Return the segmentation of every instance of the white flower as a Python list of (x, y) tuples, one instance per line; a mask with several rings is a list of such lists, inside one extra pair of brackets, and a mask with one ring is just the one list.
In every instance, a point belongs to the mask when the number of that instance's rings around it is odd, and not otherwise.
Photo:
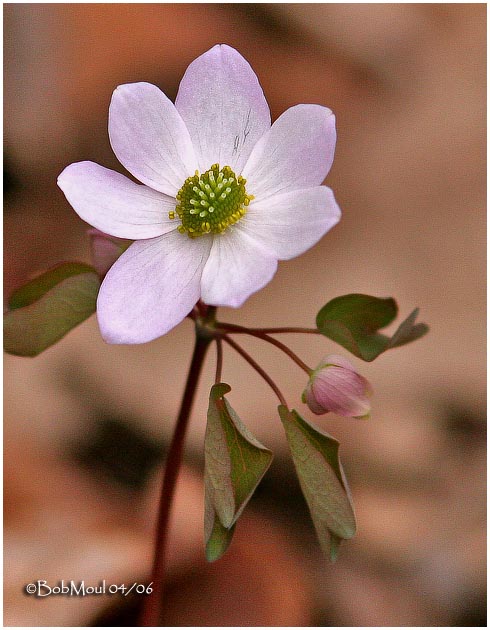
[(289, 109), (271, 126), (269, 109), (255, 73), (239, 53), (227, 45), (217, 45), (190, 64), (182, 80), (175, 105), (156, 87), (145, 82), (119, 86), (113, 94), (109, 114), (109, 134), (112, 147), (120, 162), (142, 185), (92, 162), (74, 163), (64, 170), (57, 182), (80, 217), (96, 228), (112, 236), (136, 240), (108, 271), (98, 295), (97, 313), (102, 336), (110, 343), (143, 343), (163, 335), (185, 318), (199, 299), (210, 305), (237, 307), (271, 280), (277, 270), (277, 261), (296, 257), (314, 245), (341, 217), (331, 189), (321, 185), (332, 164), (336, 139), (334, 114), (320, 105), (298, 105)]

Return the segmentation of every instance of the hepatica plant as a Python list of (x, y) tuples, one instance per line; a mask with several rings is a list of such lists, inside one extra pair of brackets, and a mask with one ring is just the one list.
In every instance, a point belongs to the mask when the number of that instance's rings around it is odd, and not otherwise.
[(330, 354), (313, 370), (274, 335), (285, 333), (317, 334), (329, 338), (360, 359), (370, 362), (387, 349), (413, 341), (427, 331), (425, 324), (415, 324), (415, 309), (391, 337), (378, 332), (396, 319), (396, 301), (356, 293), (333, 298), (318, 313), (315, 328), (247, 328), (218, 321), (218, 306), (238, 307), (273, 279), (279, 261), (294, 258), (313, 246), (340, 220), (341, 213), (331, 190), (322, 184), (332, 164), (336, 139), (335, 117), (329, 108), (313, 104), (292, 106), (271, 125), (269, 108), (257, 78), (247, 61), (235, 49), (219, 44), (192, 62), (184, 74), (174, 105), (157, 86), (146, 83), (123, 84), (114, 91), (109, 110), (109, 136), (114, 153), (125, 168), (139, 183), (90, 161), (69, 165), (57, 180), (71, 206), (90, 226), (93, 264), (63, 263), (25, 284), (11, 296), (3, 325), (6, 352), (34, 357), (96, 311), (102, 337), (110, 344), (147, 343), (165, 334), (187, 317), (195, 321), (195, 346), (174, 435), (167, 458), (159, 517), (153, 573), (154, 591), (145, 601), (143, 625), (156, 625), (161, 619), (165, 551), (170, 507), (181, 460), (186, 427), (205, 354), (211, 343), (217, 347), (216, 378), (210, 392), (205, 441), (205, 548), (210, 562), (220, 558), (231, 542), (236, 523), (271, 462), (273, 454), (252, 435), (225, 398), (231, 388), (221, 380), (223, 343), (239, 353), (268, 382), (279, 401), (279, 413), (294, 463), (322, 548), (333, 561), (342, 540), (353, 537), (356, 526), (349, 488), (338, 456), (339, 442), (291, 409), (272, 377), (236, 342), (236, 336), (251, 335), (277, 347), (308, 373), (302, 399), (314, 414), (331, 412), (348, 417), (368, 417), (371, 386), (345, 357)]

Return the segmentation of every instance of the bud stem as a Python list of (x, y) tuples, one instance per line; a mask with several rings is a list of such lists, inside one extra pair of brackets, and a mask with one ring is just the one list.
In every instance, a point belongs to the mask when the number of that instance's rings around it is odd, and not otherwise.
[(226, 323), (220, 323), (219, 326), (231, 332), (244, 333), (253, 333), (276, 334), (289, 333), (312, 334), (316, 334), (323, 335), (317, 328), (293, 327), (283, 327), (261, 328), (247, 328)]
[[(223, 329), (231, 333), (242, 333), (250, 335), (268, 342), (278, 348), (286, 354), (303, 370), (310, 376), (314, 371), (306, 365), (290, 348), (281, 342), (265, 333), (265, 329), (247, 329), (249, 328), (228, 324), (220, 324), (216, 327), (219, 329)], [(269, 329), (273, 331), (278, 329)]]
[(249, 354), (240, 346), (230, 338), (225, 335), (221, 338), (238, 352), (259, 374), (268, 384), (274, 392), (278, 398), (281, 404), (290, 409), (284, 397), (278, 387), (265, 371), (261, 368)]

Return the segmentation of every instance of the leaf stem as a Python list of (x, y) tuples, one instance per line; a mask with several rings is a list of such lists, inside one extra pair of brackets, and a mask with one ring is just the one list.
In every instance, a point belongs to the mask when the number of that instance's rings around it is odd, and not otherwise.
[(147, 627), (160, 626), (163, 620), (164, 603), (163, 599), (166, 564), (166, 554), (171, 507), (183, 454), (186, 430), (205, 356), (211, 339), (196, 334), (194, 349), (175, 429), (169, 449), (166, 462), (158, 516), (155, 550), (151, 581), (153, 582), (153, 592), (144, 599), (141, 625)]
[[(310, 376), (312, 374), (313, 370), (306, 365), (290, 348), (278, 340), (270, 336), (263, 331), (268, 329), (249, 329), (244, 327), (227, 324), (219, 324), (218, 329), (222, 328), (231, 333), (245, 333), (268, 342), (278, 348), (291, 358), (296, 364)], [(278, 329), (270, 329), (273, 331)]]
[(240, 346), (230, 338), (225, 335), (221, 338), (238, 352), (259, 374), (268, 384), (274, 392), (278, 398), (282, 405), (283, 405), (289, 409), (288, 405), (284, 397), (278, 387), (265, 371), (261, 368), (249, 354)]

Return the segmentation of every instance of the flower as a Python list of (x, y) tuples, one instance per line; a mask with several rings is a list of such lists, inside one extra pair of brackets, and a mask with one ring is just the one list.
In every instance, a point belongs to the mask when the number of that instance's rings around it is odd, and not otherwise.
[(342, 416), (360, 418), (368, 417), (371, 409), (369, 398), (372, 393), (372, 389), (368, 381), (356, 372), (351, 363), (340, 355), (328, 355), (316, 368), (311, 375), (307, 386), (302, 395), (302, 399), (314, 414), (320, 415), (331, 411)]
[(175, 105), (155, 86), (144, 82), (122, 85), (113, 92), (109, 113), (109, 138), (118, 160), (142, 185), (92, 162), (72, 163), (60, 175), (57, 182), (81, 219), (109, 235), (135, 241), (110, 269), (102, 284), (97, 301), (97, 314), (102, 336), (109, 343), (143, 343), (165, 334), (187, 316), (199, 299), (210, 305), (236, 307), (269, 282), (276, 272), (278, 260), (292, 259), (310, 248), (341, 218), (332, 190), (321, 185), (332, 164), (336, 138), (334, 114), (327, 108), (317, 105), (297, 105), (287, 110), (271, 125), (269, 109), (255, 73), (237, 50), (218, 44), (190, 64), (181, 82)]

